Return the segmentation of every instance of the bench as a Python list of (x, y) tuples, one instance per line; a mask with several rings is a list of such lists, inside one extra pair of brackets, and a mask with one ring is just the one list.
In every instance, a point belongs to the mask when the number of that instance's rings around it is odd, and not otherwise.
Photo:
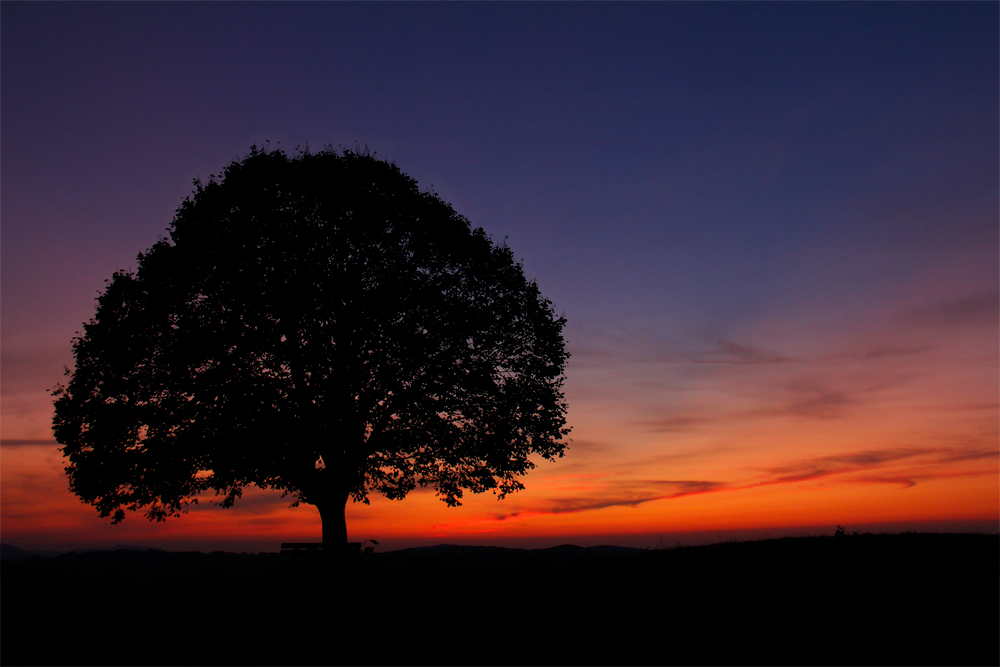
[[(304, 556), (307, 560), (314, 558), (322, 558), (324, 554), (324, 543), (281, 543), (281, 555), (291, 555), (294, 562), (297, 561), (300, 556)], [(361, 553), (361, 543), (354, 543), (348, 542), (344, 548), (344, 554), (349, 556)]]

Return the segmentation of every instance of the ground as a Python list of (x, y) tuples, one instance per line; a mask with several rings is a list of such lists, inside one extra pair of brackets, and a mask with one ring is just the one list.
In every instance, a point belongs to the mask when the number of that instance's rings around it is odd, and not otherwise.
[(289, 560), (276, 554), (185, 553), (116, 551), (3, 561), (2, 664), (967, 664), (1000, 663), (1000, 536), (990, 535), (903, 534), (792, 538), (646, 551), (571, 547), (537, 550), (472, 547), (436, 547), (375, 554), (338, 567)]

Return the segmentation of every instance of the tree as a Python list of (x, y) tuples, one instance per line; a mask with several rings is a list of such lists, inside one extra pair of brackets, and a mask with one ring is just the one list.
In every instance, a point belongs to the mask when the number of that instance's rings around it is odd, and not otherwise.
[(71, 490), (117, 524), (127, 510), (143, 510), (151, 521), (178, 515), (202, 492), (213, 489), (224, 507), (232, 506), (247, 485), (279, 490), (319, 508), (325, 544), (346, 543), (346, 501), (367, 502), (370, 491), (400, 500), (417, 485), (431, 485), (449, 506), (459, 505), (464, 490), (505, 495), (524, 487), (518, 478), (534, 466), (532, 454), (550, 460), (563, 455), (566, 434), (564, 318), (558, 317), (505, 245), (497, 245), (433, 192), (424, 192), (394, 165), (366, 153), (328, 150), (294, 155), (254, 148), (181, 202), (168, 235), (139, 256), (136, 271), (116, 271), (98, 300), (96, 314), (73, 343), (75, 365), (65, 386), (56, 387), (54, 434), (63, 447)]

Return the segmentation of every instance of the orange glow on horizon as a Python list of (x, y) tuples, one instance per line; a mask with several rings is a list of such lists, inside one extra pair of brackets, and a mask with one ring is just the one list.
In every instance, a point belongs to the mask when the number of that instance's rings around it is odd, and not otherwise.
[[(371, 505), (350, 504), (347, 509), (349, 537), (356, 541), (374, 539), (385, 545), (454, 542), (537, 544), (568, 539), (626, 541), (637, 535), (666, 535), (844, 525), (1000, 524), (1000, 364), (996, 346), (998, 324), (988, 319), (913, 326), (898, 318), (881, 327), (810, 337), (807, 322), (796, 339), (790, 338), (783, 322), (761, 323), (745, 337), (788, 346), (788, 354), (751, 353), (749, 344), (707, 353), (666, 356), (607, 345), (607, 352), (571, 361), (566, 387), (572, 438), (564, 458), (542, 462), (523, 479), (526, 489), (499, 502), (491, 495), (466, 495), (461, 508), (447, 508), (430, 489), (418, 489), (401, 502), (373, 496)], [(0, 447), (0, 529), (4, 541), (19, 546), (141, 544), (199, 549), (240, 545), (271, 551), (282, 541), (316, 541), (322, 533), (318, 513), (311, 507), (289, 508), (290, 498), (250, 488), (232, 509), (223, 510), (205, 501), (180, 518), (153, 524), (134, 514), (115, 527), (69, 493), (62, 458), (55, 444), (23, 444), (45, 437), (51, 413), (51, 396), (41, 392), (17, 396), (17, 411), (2, 423), (6, 445)]]
[[(993, 459), (985, 459), (948, 472), (906, 467), (879, 478), (843, 474), (798, 481), (754, 483), (645, 500), (605, 498), (607, 507), (560, 505), (558, 500), (564, 493), (585, 494), (580, 480), (606, 481), (610, 476), (601, 474), (536, 476), (528, 479), (527, 489), (500, 502), (490, 495), (465, 497), (462, 508), (447, 508), (430, 490), (418, 490), (400, 502), (373, 496), (371, 505), (348, 504), (347, 512), (351, 540), (377, 539), (381, 542), (427, 543), (465, 541), (497, 543), (569, 535), (613, 538), (623, 536), (792, 528), (798, 526), (894, 524), (928, 522), (994, 522), (1000, 521), (1000, 489)], [(316, 541), (322, 531), (318, 514), (312, 506), (289, 507), (290, 498), (250, 488), (232, 509), (224, 510), (204, 501), (179, 518), (154, 524), (131, 512), (124, 523), (113, 526), (68, 492), (59, 453), (53, 447), (2, 447), (2, 530), (4, 542), (44, 548), (55, 535), (83, 546), (120, 544), (196, 546), (203, 543), (235, 543), (257, 545), (258, 550), (274, 550), (280, 541)], [(605, 492), (597, 486), (590, 487), (590, 499), (599, 499)], [(921, 480), (912, 487), (899, 482), (901, 478)]]

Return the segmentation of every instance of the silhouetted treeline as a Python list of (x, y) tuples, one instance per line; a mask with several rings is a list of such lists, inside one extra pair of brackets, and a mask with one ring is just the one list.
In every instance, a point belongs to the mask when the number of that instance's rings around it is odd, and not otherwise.
[(180, 553), (157, 551), (93, 552), (4, 562), (2, 576), (2, 664), (988, 664), (1000, 664), (1000, 536), (975, 534), (903, 534), (790, 538), (651, 551), (567, 546), (541, 550), (441, 546), (368, 555), (339, 567), (290, 560), (277, 554)]

